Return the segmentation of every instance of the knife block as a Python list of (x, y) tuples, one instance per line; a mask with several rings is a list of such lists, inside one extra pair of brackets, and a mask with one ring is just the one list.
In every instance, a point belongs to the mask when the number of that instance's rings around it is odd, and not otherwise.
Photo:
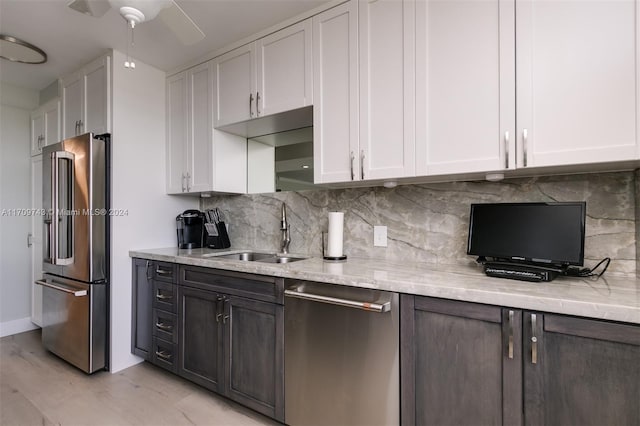
[(223, 222), (207, 224), (207, 234), (206, 243), (209, 248), (219, 249), (228, 248), (231, 246), (225, 223)]

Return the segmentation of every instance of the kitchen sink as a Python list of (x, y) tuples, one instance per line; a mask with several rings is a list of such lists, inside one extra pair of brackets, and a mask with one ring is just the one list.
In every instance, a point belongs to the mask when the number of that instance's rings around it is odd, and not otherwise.
[(244, 261), (256, 261), (266, 263), (278, 263), (280, 264), (293, 262), (306, 259), (307, 258), (302, 257), (282, 256), (272, 253), (248, 252), (241, 252), (239, 253), (221, 255), (205, 255), (208, 257), (216, 259), (228, 259)]
[(259, 262), (268, 263), (289, 263), (297, 261), (306, 259), (307, 258), (300, 257), (278, 256), (274, 256), (268, 258), (258, 259)]
[(245, 261), (255, 261), (260, 260), (266, 258), (270, 258), (275, 256), (275, 254), (268, 253), (248, 252), (240, 252), (242, 253), (237, 253), (222, 255), (210, 256), (214, 258), (225, 259), (231, 259)]

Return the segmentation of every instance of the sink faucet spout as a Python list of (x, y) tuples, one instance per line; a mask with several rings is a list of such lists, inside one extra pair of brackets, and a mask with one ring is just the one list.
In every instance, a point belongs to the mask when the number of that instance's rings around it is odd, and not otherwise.
[(291, 241), (290, 234), (290, 226), (287, 220), (286, 213), (286, 205), (283, 201), (282, 208), (282, 216), (280, 229), (282, 233), (281, 246), (281, 252), (286, 255), (289, 251), (289, 246)]

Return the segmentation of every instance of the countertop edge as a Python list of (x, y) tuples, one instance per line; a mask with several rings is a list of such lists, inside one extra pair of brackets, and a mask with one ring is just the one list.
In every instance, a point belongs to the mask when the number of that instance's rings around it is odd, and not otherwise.
[[(486, 277), (479, 269), (475, 277), (474, 272), (463, 274), (440, 270), (422, 265), (418, 271), (426, 275), (434, 274), (433, 280), (428, 276), (424, 279), (429, 282), (416, 283), (401, 279), (387, 278), (385, 270), (379, 273), (382, 277), (374, 278), (352, 274), (333, 274), (329, 272), (318, 272), (304, 265), (317, 266), (318, 259), (307, 259), (317, 264), (304, 261), (282, 265), (204, 258), (200, 255), (169, 253), (171, 249), (129, 250), (129, 257), (188, 265), (208, 267), (214, 269), (320, 282), (391, 291), (406, 294), (439, 298), (566, 315), (635, 324), (640, 324), (640, 287), (625, 289), (616, 289), (616, 291), (629, 299), (629, 303), (617, 303), (604, 300), (600, 301), (586, 300), (559, 294), (527, 294), (522, 288), (531, 289), (521, 282)], [(464, 287), (464, 281), (475, 283), (481, 278), (484, 288)], [(374, 261), (365, 259), (352, 259), (351, 263)], [(512, 288), (503, 286), (506, 280), (514, 283)], [(225, 250), (226, 254), (243, 250)], [(629, 281), (638, 282), (635, 278), (628, 278)], [(584, 289), (589, 290), (587, 282)], [(441, 284), (445, 280), (450, 284)]]

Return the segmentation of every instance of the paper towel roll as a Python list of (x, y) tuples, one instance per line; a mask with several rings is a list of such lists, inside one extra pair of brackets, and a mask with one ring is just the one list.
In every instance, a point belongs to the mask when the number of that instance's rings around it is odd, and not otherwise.
[(331, 257), (339, 257), (343, 256), (343, 232), (344, 212), (329, 212), (328, 239), (326, 256)]

